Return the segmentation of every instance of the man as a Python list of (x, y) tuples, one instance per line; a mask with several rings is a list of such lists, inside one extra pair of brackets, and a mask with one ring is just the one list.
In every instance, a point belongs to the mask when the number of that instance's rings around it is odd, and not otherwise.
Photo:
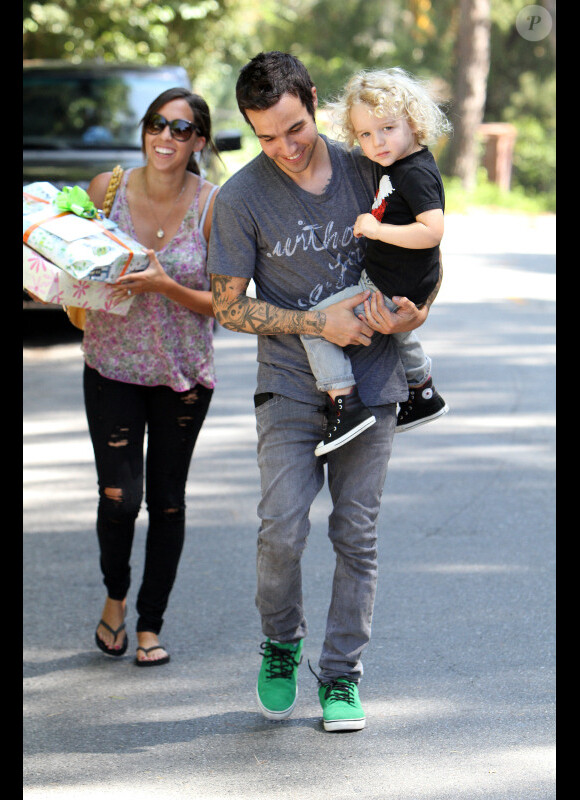
[[(237, 85), (238, 106), (259, 140), (263, 152), (222, 186), (215, 205), (209, 258), (215, 315), (225, 328), (259, 335), (257, 387), (255, 397), (262, 496), (257, 510), (261, 521), (258, 539), (256, 603), (266, 638), (257, 688), (258, 707), (268, 719), (284, 719), (291, 714), (297, 698), (297, 672), (307, 627), (302, 604), (301, 557), (308, 535), (310, 506), (323, 485), (325, 462), (333, 505), (328, 534), (337, 557), (325, 638), (320, 659), (319, 692), (325, 730), (359, 730), (366, 724), (357, 688), (362, 674), (361, 653), (369, 642), (377, 573), (376, 524), (396, 420), (396, 403), (407, 399), (407, 384), (392, 337), (372, 334), (416, 329), (427, 316), (428, 306), (420, 311), (403, 297), (397, 315), (387, 311), (378, 292), (370, 303), (366, 301), (367, 321), (356, 318), (351, 309), (365, 298), (365, 293), (319, 311), (308, 310), (317, 302), (358, 280), (364, 245), (351, 232), (357, 215), (371, 206), (377, 179), (376, 166), (362, 155), (318, 134), (315, 121), (317, 92), (304, 65), (288, 53), (260, 53), (241, 70)], [(361, 398), (376, 417), (376, 424), (348, 444), (319, 459), (313, 452), (321, 437), (325, 398), (316, 388), (299, 334), (316, 334), (348, 349)], [(251, 278), (255, 281), (257, 298), (245, 294)]]

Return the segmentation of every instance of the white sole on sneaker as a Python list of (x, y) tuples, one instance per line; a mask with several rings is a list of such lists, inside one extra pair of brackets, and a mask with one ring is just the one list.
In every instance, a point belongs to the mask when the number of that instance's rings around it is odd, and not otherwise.
[(342, 446), (355, 438), (365, 430), (376, 423), (376, 418), (372, 416), (365, 420), (338, 439), (331, 443), (327, 444), (322, 441), (317, 445), (314, 452), (316, 456), (319, 456), (332, 451)]
[(406, 424), (407, 425), (396, 426), (395, 433), (400, 433), (420, 426), (428, 423), (448, 413), (449, 409), (447, 404), (437, 412), (430, 416), (425, 418), (422, 418), (414, 422)]
[(280, 711), (274, 711), (269, 709), (263, 705), (260, 699), (257, 686), (256, 688), (256, 696), (259, 709), (265, 718), (272, 720), (282, 720), (289, 717), (294, 709), (297, 701), (298, 691), (296, 694), (294, 701), (291, 706), (284, 710)]
[(355, 719), (333, 720), (329, 721), (323, 720), (323, 725), (325, 730), (330, 732), (337, 731), (356, 730), (360, 730), (364, 728), (367, 720), (364, 718)]

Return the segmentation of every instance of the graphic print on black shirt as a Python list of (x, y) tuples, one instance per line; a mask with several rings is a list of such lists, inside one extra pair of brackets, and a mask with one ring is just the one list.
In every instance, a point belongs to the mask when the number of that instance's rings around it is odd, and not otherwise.
[(381, 179), (379, 185), (371, 210), (371, 214), (380, 222), (382, 222), (386, 211), (387, 203), (387, 197), (394, 191), (388, 174), (385, 174)]

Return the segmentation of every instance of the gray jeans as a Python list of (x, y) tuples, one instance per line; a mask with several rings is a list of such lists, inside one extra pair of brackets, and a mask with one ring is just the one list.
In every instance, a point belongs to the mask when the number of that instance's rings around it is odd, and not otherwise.
[[(346, 388), (355, 385), (355, 380), (352, 372), (350, 360), (342, 348), (320, 337), (310, 336), (300, 336), (305, 349), (317, 387), (322, 392)], [(431, 360), (424, 352), (415, 330), (404, 333), (392, 334), (396, 341), (408, 384), (414, 386), (423, 384), (431, 373)], [(322, 309), (342, 300), (348, 299), (367, 289), (373, 292), (379, 291), (363, 269), (359, 284), (347, 288), (327, 298), (312, 309)], [(398, 308), (387, 296), (383, 295), (386, 305), (392, 312)], [(354, 315), (364, 314), (364, 305), (360, 303), (353, 311)]]
[[(323, 409), (278, 395), (272, 396), (256, 408), (258, 451), (262, 495), (258, 508), (260, 520), (257, 551), (257, 587), (256, 604), (261, 616), (263, 634), (281, 642), (294, 641), (307, 636), (307, 625), (303, 606), (301, 560), (310, 530), (309, 514), (312, 503), (324, 484), (324, 459), (314, 456), (315, 445), (320, 441), (324, 416)], [(319, 663), (321, 678), (325, 681), (347, 675), (358, 681), (362, 675), (361, 655), (370, 638), (377, 577), (377, 543), (376, 526), (396, 421), (396, 404), (372, 407), (377, 423), (348, 444), (327, 455), (328, 483), (333, 503), (329, 521), (328, 535), (335, 554), (335, 567), (325, 638)]]

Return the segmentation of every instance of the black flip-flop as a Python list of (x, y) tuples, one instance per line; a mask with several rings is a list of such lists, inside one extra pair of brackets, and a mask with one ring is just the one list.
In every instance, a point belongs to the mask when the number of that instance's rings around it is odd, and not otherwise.
[(126, 652), (128, 645), (128, 637), (126, 634), (124, 643), (120, 649), (109, 648), (99, 637), (97, 632), (99, 626), (104, 626), (108, 631), (114, 635), (114, 642), (116, 642), (117, 637), (126, 627), (124, 622), (116, 631), (110, 627), (102, 618), (95, 632), (95, 637), (96, 643), (100, 650), (106, 654), (115, 657), (120, 657)]
[[(170, 661), (170, 655), (166, 656), (156, 660), (139, 660), (136, 656), (135, 661), (135, 665), (142, 667), (157, 666), (165, 664)], [(156, 645), (149, 648), (137, 647), (137, 651), (141, 650), (147, 655), (152, 651), (158, 649), (166, 649), (160, 645)]]

